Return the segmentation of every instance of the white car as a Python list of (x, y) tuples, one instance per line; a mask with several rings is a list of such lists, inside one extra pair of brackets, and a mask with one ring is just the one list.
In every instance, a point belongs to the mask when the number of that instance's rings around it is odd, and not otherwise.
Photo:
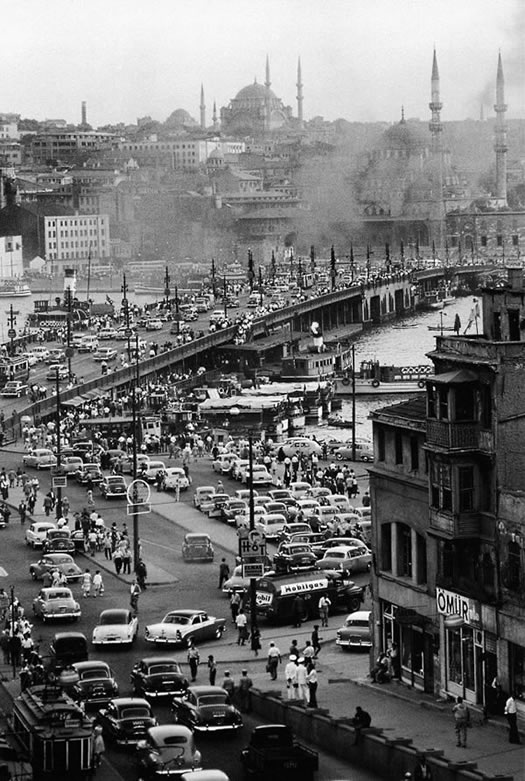
[(39, 360), (38, 356), (33, 352), (31, 351), (27, 351), (22, 354), (22, 357), (25, 358), (28, 362), (29, 366), (34, 366)]
[[(252, 476), (253, 485), (268, 486), (272, 484), (272, 478), (266, 467), (263, 465), (253, 465)], [(249, 483), (250, 469), (249, 471), (249, 465), (241, 471), (241, 483), (248, 485)]]
[(187, 646), (188, 639), (193, 639), (196, 644), (205, 640), (220, 639), (226, 628), (226, 620), (209, 616), (205, 611), (197, 610), (182, 609), (169, 612), (159, 623), (146, 626), (145, 633), (145, 641), (161, 644), (169, 644)]
[(46, 539), (48, 530), (57, 528), (54, 522), (42, 521), (35, 521), (25, 531), (25, 543), (33, 548), (42, 547), (44, 542)]
[(292, 482), (289, 487), (291, 494), (292, 498), (297, 499), (307, 498), (308, 494), (312, 487), (309, 482)]
[(37, 361), (45, 361), (49, 355), (49, 349), (42, 346), (36, 346), (31, 348), (31, 352), (37, 359)]
[(101, 340), (108, 340), (115, 339), (117, 334), (116, 329), (112, 328), (102, 328), (98, 333), (98, 338)]
[(215, 495), (216, 491), (215, 487), (211, 486), (200, 486), (196, 488), (195, 493), (193, 497), (193, 503), (196, 508), (201, 509), (201, 505), (204, 503), (209, 502), (210, 498)]
[(317, 513), (321, 506), (317, 500), (310, 498), (302, 498), (297, 501), (299, 512), (302, 512), (304, 517), (307, 518), (312, 515)]
[(93, 645), (131, 645), (134, 641), (137, 635), (138, 629), (138, 618), (129, 609), (108, 609), (101, 612), (98, 623), (93, 630), (92, 639)]
[(151, 331), (162, 330), (163, 326), (162, 320), (155, 318), (151, 319), (146, 322), (146, 329), (147, 331)]
[[(248, 528), (250, 521), (249, 507), (247, 507), (245, 511), (238, 513), (235, 517), (234, 521), (237, 528), (245, 527)], [(266, 515), (266, 509), (262, 506), (254, 506), (254, 518), (255, 522)]]
[(190, 481), (182, 467), (168, 467), (163, 471), (165, 472), (164, 479), (164, 486), (165, 490), (176, 490), (177, 486), (181, 490), (188, 490), (190, 483)]
[(28, 391), (28, 385), (16, 380), (14, 381), (8, 381), (0, 392), (0, 395), (6, 397), (14, 397), (19, 398), (26, 395)]
[(212, 465), (213, 470), (221, 474), (225, 474), (229, 473), (235, 461), (239, 460), (239, 458), (236, 454), (230, 453), (221, 453), (213, 460)]
[(117, 351), (112, 348), (98, 348), (92, 355), (93, 359), (100, 362), (104, 361), (115, 360), (117, 357)]
[(166, 470), (166, 466), (164, 462), (159, 460), (154, 460), (150, 459), (146, 465), (146, 469), (140, 469), (138, 477), (143, 479), (151, 483), (155, 482), (158, 471), (165, 472)]
[(49, 448), (36, 448), (31, 452), (24, 455), (22, 459), (24, 466), (36, 468), (37, 470), (54, 467), (57, 465), (57, 459), (54, 453)]
[(266, 540), (277, 540), (288, 523), (285, 516), (281, 514), (265, 514), (256, 520), (255, 521), (255, 530), (259, 531), (264, 536)]

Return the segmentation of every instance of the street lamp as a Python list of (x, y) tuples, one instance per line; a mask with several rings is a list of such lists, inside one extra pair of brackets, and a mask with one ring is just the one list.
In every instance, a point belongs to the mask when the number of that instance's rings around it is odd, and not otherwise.
[(10, 340), (10, 354), (13, 359), (15, 355), (15, 349), (14, 340), (17, 334), (14, 326), (16, 325), (16, 316), (20, 312), (13, 310), (13, 304), (11, 304), (8, 313), (8, 321), (9, 325), (8, 336)]
[(224, 315), (226, 319), (228, 315), (227, 310), (227, 284), (226, 275), (224, 275), (223, 280), (223, 297)]
[(59, 478), (57, 488), (56, 516), (57, 520), (62, 516), (62, 502), (61, 469), (62, 465), (61, 452), (61, 433), (60, 424), (61, 420), (60, 399), (60, 382), (59, 369), (57, 365), (56, 370), (56, 424), (56, 435), (57, 439), (56, 448), (56, 456), (57, 460), (56, 469), (56, 473)]
[[(140, 421), (137, 408), (137, 396), (140, 387), (139, 382), (140, 378), (139, 369), (139, 339), (138, 332), (135, 336), (135, 351), (136, 373), (134, 382), (132, 385), (132, 424), (133, 430), (132, 445), (133, 467), (133, 481), (137, 481), (137, 462), (138, 446), (140, 446), (142, 440), (140, 426)], [(140, 557), (139, 554), (139, 532), (137, 506), (135, 503), (132, 516), (133, 526), (133, 551), (134, 569), (136, 570)]]
[(180, 333), (180, 325), (179, 304), (178, 287), (176, 284), (174, 290), (175, 300), (175, 313), (176, 321), (177, 337)]
[(166, 264), (165, 273), (165, 279), (164, 277), (165, 287), (164, 291), (165, 293), (165, 305), (166, 311), (169, 307), (170, 281), (170, 277), (168, 269), (168, 267)]
[(129, 288), (126, 281), (126, 275), (127, 274), (123, 273), (123, 282), (121, 288), (121, 292), (123, 293), (122, 306), (124, 310), (125, 323), (126, 327), (125, 335), (127, 339), (128, 362), (132, 361), (131, 360), (131, 334), (130, 323), (129, 302), (127, 296), (127, 292)]

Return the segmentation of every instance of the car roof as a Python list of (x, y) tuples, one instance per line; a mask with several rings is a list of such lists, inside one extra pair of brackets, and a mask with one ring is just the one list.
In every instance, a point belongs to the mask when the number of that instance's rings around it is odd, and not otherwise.
[(347, 615), (347, 619), (351, 618), (357, 620), (369, 620), (370, 615), (372, 611), (366, 610), (359, 610), (361, 611), (356, 611)]
[(69, 595), (72, 595), (71, 589), (66, 586), (61, 586), (59, 587), (45, 587), (40, 590), (40, 593), (44, 593), (47, 595), (52, 593), (61, 592), (68, 592)]
[(200, 533), (194, 532), (196, 533), (188, 533), (184, 536), (186, 540), (197, 539), (205, 538), (209, 540), (210, 540), (210, 538), (209, 534), (205, 533)]
[(120, 697), (112, 698), (111, 702), (113, 702), (117, 707), (121, 707), (129, 705), (141, 705), (145, 706), (150, 710), (150, 705), (148, 701), (143, 698), (134, 697), (128, 696), (130, 697)]
[(220, 686), (204, 685), (198, 685), (194, 686), (189, 686), (188, 691), (193, 693), (197, 696), (207, 695), (212, 694), (223, 694), (228, 695), (228, 692)]
[(71, 555), (66, 553), (46, 553), (43, 557), (44, 559), (48, 559), (52, 561), (56, 561), (62, 559), (70, 561), (74, 563), (74, 561)]
[(148, 728), (147, 732), (155, 739), (163, 739), (171, 735), (186, 736), (191, 741), (192, 732), (188, 727), (178, 724), (163, 724)]
[(149, 665), (157, 664), (162, 663), (164, 664), (169, 663), (174, 663), (178, 665), (181, 663), (174, 657), (167, 657), (159, 655), (157, 656), (152, 656), (144, 657), (138, 661), (140, 662)]
[(167, 615), (178, 615), (191, 616), (204, 613), (207, 613), (207, 611), (198, 609), (175, 609), (168, 612)]
[(99, 618), (103, 616), (109, 616), (113, 615), (115, 617), (129, 614), (130, 613), (129, 609), (125, 608), (111, 608), (113, 609), (108, 609), (101, 611)]
[(77, 662), (73, 663), (73, 667), (77, 670), (82, 671), (90, 669), (103, 669), (108, 670), (111, 668), (107, 662), (100, 660), (87, 660), (85, 661)]

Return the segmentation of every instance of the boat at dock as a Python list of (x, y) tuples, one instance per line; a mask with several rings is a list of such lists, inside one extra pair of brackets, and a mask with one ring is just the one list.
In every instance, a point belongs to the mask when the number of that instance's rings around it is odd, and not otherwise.
[(0, 283), (0, 297), (11, 298), (26, 297), (32, 295), (32, 291), (28, 284), (14, 280), (5, 280)]
[(142, 295), (165, 296), (166, 294), (165, 288), (147, 285), (141, 284), (137, 284), (134, 288), (135, 295)]
[(337, 381), (337, 386), (335, 391), (337, 395), (381, 395), (415, 393), (424, 392), (427, 380), (432, 376), (433, 368), (430, 364), (411, 366), (396, 366), (382, 364), (378, 361), (366, 360), (361, 362), (359, 370), (353, 379), (351, 371), (346, 372)]

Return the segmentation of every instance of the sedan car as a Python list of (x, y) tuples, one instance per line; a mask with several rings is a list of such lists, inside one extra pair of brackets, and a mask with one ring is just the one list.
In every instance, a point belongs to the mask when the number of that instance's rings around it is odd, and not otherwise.
[(348, 615), (343, 626), (336, 633), (336, 644), (343, 648), (370, 648), (372, 645), (372, 637), (370, 627), (370, 619), (371, 611), (357, 611)]
[(36, 468), (37, 470), (54, 467), (57, 465), (57, 459), (53, 451), (47, 448), (37, 448), (23, 456), (22, 460), (25, 467), (29, 467)]
[(193, 498), (193, 504), (196, 508), (201, 509), (201, 504), (204, 502), (209, 500), (216, 492), (214, 486), (200, 486), (196, 488)]
[(63, 527), (61, 528), (53, 528), (49, 529), (43, 544), (43, 554), (54, 553), (66, 553), (74, 555), (77, 550), (69, 529)]
[(75, 478), (78, 483), (84, 485), (88, 483), (91, 479), (91, 483), (100, 483), (103, 479), (103, 475), (98, 463), (88, 463), (83, 464), (82, 468), (75, 473)]
[(105, 361), (116, 360), (117, 356), (117, 350), (110, 348), (100, 348), (92, 354), (93, 359), (100, 362)]
[(50, 619), (78, 620), (81, 616), (81, 611), (79, 603), (75, 600), (70, 588), (60, 587), (58, 588), (45, 588), (41, 589), (38, 595), (33, 601), (33, 614), (44, 622)]
[(102, 479), (99, 484), (99, 489), (101, 494), (105, 499), (116, 498), (121, 498), (126, 496), (127, 486), (125, 479), (122, 475), (110, 475)]
[(201, 769), (201, 753), (196, 749), (193, 733), (188, 727), (182, 725), (165, 724), (149, 728), (144, 739), (138, 743), (137, 748), (139, 771), (139, 777), (145, 781), (159, 781), (164, 779), (193, 777), (194, 773)]
[(169, 696), (174, 697), (182, 696), (188, 687), (188, 681), (183, 673), (178, 661), (174, 658), (158, 656), (152, 656), (140, 660), (133, 666), (130, 677), (135, 695), (148, 698), (157, 698)]
[(266, 514), (255, 520), (255, 530), (260, 532), (268, 541), (276, 541), (286, 525), (286, 516), (279, 514)]
[(46, 375), (46, 379), (49, 381), (56, 381), (58, 375), (58, 380), (63, 380), (68, 378), (69, 374), (67, 366), (60, 364), (56, 363), (52, 363), (48, 368)]
[(276, 572), (290, 572), (305, 569), (309, 569), (315, 566), (317, 559), (310, 545), (301, 543), (282, 543), (279, 547), (278, 551), (273, 560), (274, 565)]
[(142, 698), (126, 697), (118, 697), (110, 700), (105, 708), (98, 711), (97, 721), (102, 727), (104, 735), (109, 739), (121, 745), (134, 744), (145, 738), (149, 728), (155, 727), (157, 723), (152, 713), (151, 707), (148, 701)]
[(222, 508), (221, 520), (231, 525), (235, 525), (235, 519), (237, 515), (248, 512), (248, 506), (247, 502), (241, 499), (231, 497)]
[(45, 572), (50, 572), (57, 570), (64, 575), (67, 581), (80, 581), (84, 572), (75, 562), (71, 555), (67, 554), (53, 553), (44, 555), (37, 563), (31, 564), (29, 569), (31, 577), (35, 580), (42, 579)]
[(226, 620), (210, 616), (204, 611), (187, 609), (172, 611), (165, 615), (161, 622), (146, 626), (145, 637), (146, 641), (160, 644), (187, 645), (187, 641), (191, 639), (196, 643), (212, 639), (220, 639), (226, 628)]
[(33, 548), (42, 547), (47, 536), (49, 530), (57, 528), (53, 522), (43, 521), (35, 521), (25, 531), (25, 543)]
[(106, 662), (98, 660), (75, 662), (73, 666), (78, 675), (78, 681), (73, 685), (72, 689), (69, 693), (75, 701), (83, 703), (85, 706), (96, 705), (105, 705), (112, 699), (118, 696), (119, 689), (112, 670)]
[(220, 518), (222, 514), (222, 510), (231, 497), (225, 493), (217, 493), (212, 496), (208, 502), (202, 502), (200, 508), (204, 512), (211, 518)]
[(178, 723), (184, 724), (196, 732), (227, 731), (234, 731), (242, 728), (243, 723), (241, 714), (237, 708), (230, 703), (228, 692), (219, 686), (200, 685), (189, 687), (182, 699), (174, 701), (172, 705), (173, 718)]
[(333, 452), (333, 454), (337, 460), (353, 460), (357, 461), (370, 462), (374, 460), (373, 447), (371, 443), (358, 442), (355, 446), (355, 459), (354, 454), (353, 446), (350, 444), (337, 448)]
[(182, 549), (182, 554), (184, 561), (205, 561), (212, 562), (214, 558), (214, 550), (209, 535), (204, 533), (187, 533), (184, 538)]
[(83, 467), (83, 462), (80, 456), (72, 456), (62, 456), (61, 461), (61, 470), (66, 474), (73, 474)]
[(332, 548), (328, 550), (323, 558), (317, 561), (316, 566), (320, 569), (326, 569), (345, 570), (352, 573), (369, 570), (371, 565), (372, 557), (371, 551), (363, 544), (359, 546), (348, 546)]
[(189, 489), (190, 481), (183, 468), (181, 467), (167, 467), (164, 471), (164, 477), (163, 486), (164, 490), (175, 490), (178, 488), (181, 492)]
[(19, 398), (26, 395), (28, 390), (28, 385), (18, 381), (8, 381), (0, 392), (0, 396), (9, 397), (14, 397)]
[(138, 618), (130, 609), (108, 609), (101, 612), (98, 623), (93, 630), (92, 639), (93, 645), (131, 645), (134, 641), (137, 635), (138, 629)]

